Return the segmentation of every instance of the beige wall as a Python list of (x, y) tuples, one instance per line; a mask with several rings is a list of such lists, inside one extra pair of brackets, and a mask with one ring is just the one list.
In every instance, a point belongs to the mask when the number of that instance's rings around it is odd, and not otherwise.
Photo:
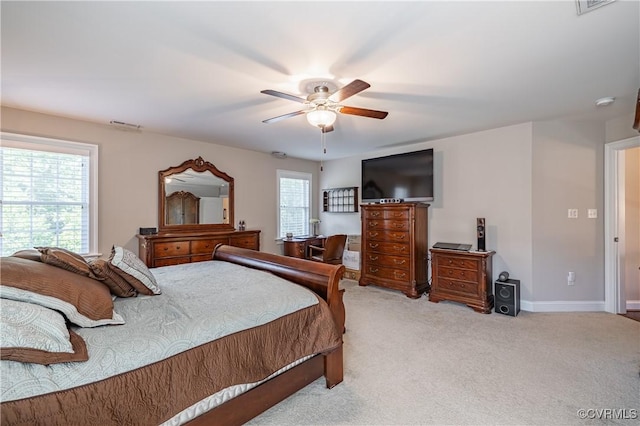
[(277, 159), (267, 154), (145, 132), (122, 131), (107, 125), (75, 120), (3, 107), (1, 118), (1, 131), (98, 144), (99, 148), (99, 249), (104, 256), (109, 255), (112, 245), (122, 245), (137, 253), (137, 241), (135, 237), (140, 227), (158, 227), (158, 171), (181, 163), (185, 160), (200, 156), (231, 176), (235, 178), (235, 221), (245, 220), (248, 229), (261, 229), (261, 251), (279, 253), (281, 249), (276, 242), (276, 169), (284, 169), (312, 173), (314, 186), (317, 192), (318, 166), (316, 162), (294, 159)]
[(625, 296), (627, 303), (631, 302), (631, 306), (635, 309), (640, 308), (640, 148), (632, 148), (624, 151), (625, 159), (625, 229), (624, 272)]
[[(604, 177), (603, 161), (604, 149), (604, 126), (595, 123), (563, 121), (534, 122), (533, 145), (533, 254), (534, 298), (535, 302), (558, 301), (584, 302), (593, 306), (604, 300), (604, 223), (603, 219)], [(575, 272), (576, 277), (575, 284), (570, 287), (567, 283), (567, 275), (569, 271)], [(597, 209), (598, 215), (596, 219), (587, 219), (587, 209)], [(578, 209), (578, 219), (569, 219), (567, 215), (570, 208)]]

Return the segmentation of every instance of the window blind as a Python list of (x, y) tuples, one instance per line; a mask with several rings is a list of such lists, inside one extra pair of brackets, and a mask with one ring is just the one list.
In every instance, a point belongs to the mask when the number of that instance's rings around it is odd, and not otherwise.
[(89, 209), (90, 191), (90, 152), (72, 152), (62, 149), (58, 152), (49, 145), (42, 150), (10, 147), (2, 146), (0, 150), (0, 175), (1, 229), (0, 248), (3, 256), (7, 256), (18, 250), (40, 246), (52, 246), (61, 247), (83, 254), (89, 253), (90, 249)]
[(288, 176), (284, 173), (279, 176), (279, 238), (284, 238), (288, 232), (298, 236), (309, 234), (310, 206), (310, 176)]

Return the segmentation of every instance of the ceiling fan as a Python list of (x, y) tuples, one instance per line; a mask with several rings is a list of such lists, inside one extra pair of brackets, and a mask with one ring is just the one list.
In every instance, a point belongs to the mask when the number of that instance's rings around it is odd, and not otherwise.
[(301, 103), (305, 105), (304, 109), (264, 120), (263, 123), (273, 123), (288, 118), (300, 115), (305, 114), (309, 123), (320, 128), (323, 134), (334, 130), (333, 125), (338, 113), (367, 117), (371, 118), (384, 119), (389, 112), (346, 106), (339, 103), (371, 86), (358, 78), (340, 89), (330, 94), (327, 85), (320, 83), (314, 88), (314, 92), (308, 95), (306, 99), (293, 95), (273, 90), (263, 90), (261, 93)]

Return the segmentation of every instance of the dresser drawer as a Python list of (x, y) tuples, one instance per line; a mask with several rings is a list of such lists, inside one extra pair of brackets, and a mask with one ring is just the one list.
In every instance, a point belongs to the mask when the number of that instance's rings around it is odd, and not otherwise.
[(207, 254), (203, 254), (192, 256), (191, 257), (191, 262), (199, 262), (212, 260), (212, 258), (213, 254), (211, 253)]
[(188, 255), (190, 251), (190, 241), (180, 241), (178, 242), (172, 242), (160, 243), (154, 244), (154, 255), (156, 258), (161, 257)]
[(218, 244), (228, 244), (228, 238), (220, 238), (222, 239), (200, 240), (196, 240), (192, 241), (191, 246), (191, 254), (196, 255), (201, 255), (208, 254), (210, 259), (214, 249)]
[(370, 220), (366, 222), (367, 229), (372, 230), (388, 230), (409, 231), (409, 222), (405, 220)]
[(475, 281), (477, 282), (479, 278), (477, 270), (461, 269), (446, 267), (441, 266), (438, 271), (438, 277), (448, 278), (452, 279), (468, 281)]
[(466, 258), (451, 256), (443, 256), (439, 258), (439, 265), (443, 267), (448, 266), (458, 268), (474, 270), (478, 270), (481, 262), (477, 259)]
[(439, 278), (438, 283), (438, 290), (442, 291), (453, 292), (461, 294), (476, 296), (479, 294), (479, 286), (477, 282), (461, 281), (444, 278)]
[(230, 240), (230, 245), (237, 247), (250, 249), (257, 250), (258, 248), (258, 241), (257, 236), (253, 235), (247, 235), (249, 236), (231, 237)]
[(168, 266), (172, 265), (176, 265), (190, 262), (190, 258), (188, 257), (173, 257), (169, 258), (156, 258), (154, 263), (154, 267)]
[(364, 213), (364, 218), (373, 220), (378, 219), (401, 219), (405, 220), (410, 217), (410, 213), (409, 209), (394, 209), (385, 208), (381, 209), (367, 209)]
[(379, 230), (367, 230), (366, 235), (367, 239), (372, 240), (386, 242), (409, 242), (409, 232), (403, 231)]
[(367, 263), (372, 266), (384, 266), (393, 268), (398, 269), (408, 270), (410, 265), (410, 261), (409, 257), (403, 256), (392, 256), (385, 254), (373, 252), (369, 252), (366, 256)]
[(387, 219), (398, 219), (405, 220), (409, 218), (410, 217), (410, 213), (409, 209), (405, 209), (399, 210), (392, 209), (390, 211), (389, 209), (384, 212), (384, 218)]
[(391, 242), (369, 241), (366, 246), (368, 252), (381, 253), (387, 255), (410, 255), (410, 247), (408, 243), (398, 242)]
[(374, 264), (373, 264), (366, 261), (363, 270), (364, 274), (381, 278), (392, 280), (404, 281), (409, 280), (410, 276), (410, 272), (406, 270), (384, 267)]

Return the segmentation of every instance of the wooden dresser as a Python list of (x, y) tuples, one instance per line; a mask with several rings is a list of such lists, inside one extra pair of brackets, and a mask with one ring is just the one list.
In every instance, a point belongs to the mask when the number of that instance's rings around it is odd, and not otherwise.
[(247, 231), (175, 233), (171, 234), (137, 235), (139, 242), (139, 256), (148, 267), (156, 267), (211, 260), (213, 249), (219, 244), (225, 244), (259, 251), (259, 244), (260, 230), (247, 230)]
[(402, 291), (410, 298), (419, 298), (429, 287), (427, 271), (428, 235), (428, 204), (418, 203), (397, 203), (392, 204), (373, 204), (361, 206), (362, 230), (362, 241), (361, 254), (362, 268), (359, 283), (362, 287), (371, 284)]
[(490, 313), (494, 305), (494, 298), (492, 288), (492, 256), (496, 253), (492, 251), (484, 252), (470, 252), (440, 249), (431, 249), (431, 259), (432, 275), (431, 290), (429, 294), (429, 300), (436, 303), (440, 301), (445, 300), (463, 303), (480, 313)]

